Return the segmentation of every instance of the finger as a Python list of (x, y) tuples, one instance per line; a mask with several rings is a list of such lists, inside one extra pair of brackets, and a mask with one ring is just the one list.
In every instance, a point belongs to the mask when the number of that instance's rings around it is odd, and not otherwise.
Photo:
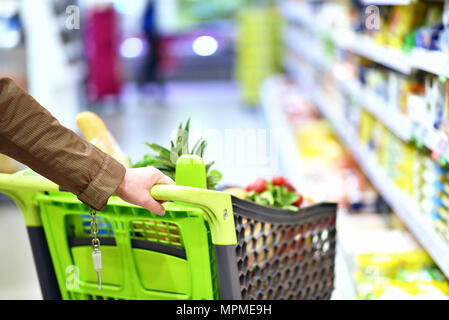
[(165, 215), (165, 209), (163, 206), (150, 196), (148, 194), (148, 196), (141, 206), (150, 211), (158, 215), (162, 215), (161, 216)]
[(167, 176), (162, 173), (161, 174), (158, 179), (157, 183), (160, 184), (167, 184), (174, 185), (175, 183), (171, 178)]

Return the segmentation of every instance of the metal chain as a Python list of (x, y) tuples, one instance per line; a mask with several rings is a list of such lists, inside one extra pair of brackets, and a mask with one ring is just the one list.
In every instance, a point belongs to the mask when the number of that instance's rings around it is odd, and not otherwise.
[(99, 251), (100, 247), (100, 241), (98, 237), (97, 236), (99, 229), (98, 224), (96, 220), (96, 211), (90, 208), (89, 211), (89, 213), (91, 217), (91, 232), (93, 236), (92, 243), (92, 247), (94, 251)]
[(92, 243), (93, 253), (92, 251), (93, 265), (95, 270), (97, 274), (98, 288), (100, 291), (102, 287), (101, 284), (101, 276), (100, 272), (102, 268), (101, 258), (100, 245), (100, 241), (98, 237), (97, 237), (99, 229), (96, 217), (97, 212), (91, 208), (89, 208), (89, 213), (91, 217), (91, 232), (93, 236)]

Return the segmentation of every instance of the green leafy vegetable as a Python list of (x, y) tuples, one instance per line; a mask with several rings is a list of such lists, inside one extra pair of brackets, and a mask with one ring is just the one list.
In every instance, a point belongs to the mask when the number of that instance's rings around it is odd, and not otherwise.
[(267, 182), (266, 186), (266, 190), (260, 193), (253, 191), (247, 192), (246, 199), (254, 202), (261, 205), (278, 207), (279, 208), (295, 211), (297, 211), (298, 207), (293, 205), (297, 200), (298, 202), (299, 196), (295, 192), (291, 192), (284, 186), (280, 186), (274, 185), (270, 182)]
[[(190, 119), (188, 119), (185, 126), (181, 123), (178, 128), (177, 135), (175, 141), (170, 141), (170, 150), (154, 143), (144, 143), (156, 154), (146, 154), (143, 159), (135, 163), (132, 167), (138, 167), (153, 166), (157, 168), (172, 179), (175, 179), (175, 174), (176, 162), (181, 155), (188, 154), (196, 155), (203, 157), (207, 144), (206, 140), (201, 138), (194, 144), (193, 148), (189, 151), (189, 146), (188, 142), (189, 138)], [(222, 178), (222, 174), (216, 170), (210, 170), (214, 163), (213, 161), (205, 165), (207, 177), (207, 189), (215, 189), (216, 185)]]
[(156, 164), (157, 162), (154, 157), (154, 156), (149, 154), (145, 154), (142, 160), (139, 161), (134, 164), (133, 165), (134, 168), (141, 167), (152, 166)]

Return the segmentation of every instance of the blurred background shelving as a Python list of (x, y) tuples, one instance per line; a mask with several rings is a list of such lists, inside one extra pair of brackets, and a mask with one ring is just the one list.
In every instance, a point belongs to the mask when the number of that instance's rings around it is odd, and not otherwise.
[[(192, 136), (206, 134), (210, 157), (223, 174), (222, 186), (245, 187), (257, 177), (269, 178), (281, 173), (310, 201), (335, 201), (339, 206), (337, 224), (338, 236), (333, 299), (449, 299), (449, 150), (449, 58), (448, 1), (372, 0), (351, 1), (263, 0), (101, 0), (0, 0), (0, 76), (8, 76), (28, 91), (64, 125), (78, 132), (74, 119), (81, 110), (91, 110), (100, 115), (127, 156), (134, 160), (141, 158), (148, 151), (143, 141), (165, 144), (180, 122), (192, 117)], [(0, 234), (21, 239), (15, 248), (0, 244), (0, 254), (10, 259), (8, 265), (0, 264), (0, 298), (41, 299), (19, 210), (3, 196), (0, 200)], [(247, 155), (258, 148), (250, 139), (255, 132), (268, 149), (257, 160)], [(0, 155), (0, 172), (15, 172), (21, 165)], [(70, 12), (70, 5), (79, 10), (80, 28), (68, 28)], [(224, 140), (229, 132), (234, 144), (230, 149)], [(371, 18), (376, 18), (373, 29), (367, 28)]]
[[(294, 1), (285, 0), (279, 3), (279, 10), (287, 22), (282, 35), (286, 50), (283, 64), (287, 74), (294, 82), (295, 90), (308, 99), (329, 122), (339, 139), (354, 158), (363, 172), (386, 202), (402, 221), (419, 244), (428, 252), (444, 274), (449, 277), (448, 261), (449, 247), (445, 229), (446, 218), (442, 209), (445, 205), (443, 186), (449, 152), (448, 135), (446, 130), (447, 102), (447, 69), (449, 53), (446, 49), (444, 18), (447, 8), (443, 2), (375, 1), (363, 1), (359, 3), (346, 1), (324, 2)], [(380, 30), (367, 30), (365, 10), (367, 5), (375, 5), (380, 18)], [(278, 92), (291, 85), (285, 78), (281, 77), (267, 81), (264, 91)], [(416, 22), (406, 18), (411, 12), (423, 14), (426, 18)], [(412, 82), (423, 86), (419, 93), (408, 86)], [(278, 117), (285, 117), (285, 111), (277, 107)], [(272, 105), (276, 98), (265, 104)], [(426, 190), (426, 183), (432, 186)]]

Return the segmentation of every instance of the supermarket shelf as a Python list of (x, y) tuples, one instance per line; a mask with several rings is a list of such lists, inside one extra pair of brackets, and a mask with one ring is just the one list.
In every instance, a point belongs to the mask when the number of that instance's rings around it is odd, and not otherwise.
[(445, 161), (449, 161), (449, 142), (448, 138), (445, 133), (435, 130), (432, 128), (424, 128), (415, 126), (413, 136), (417, 137), (429, 150), (433, 151), (437, 155), (441, 155), (441, 159), (445, 159)]
[[(333, 30), (320, 24), (313, 18), (314, 14), (307, 6), (291, 1), (287, 1), (280, 4), (280, 11), (287, 20), (291, 22), (300, 24), (310, 31), (318, 34), (326, 34), (330, 36), (336, 46), (343, 50), (347, 50), (404, 74), (409, 74), (413, 68), (431, 73), (440, 76), (449, 77), (449, 55), (441, 52), (428, 50), (420, 48), (414, 48), (410, 54), (405, 54), (400, 50), (383, 46), (378, 44), (372, 39), (362, 35), (358, 35), (353, 32), (346, 30)], [(397, 0), (389, 1), (385, 0), (385, 4), (393, 4)], [(375, 1), (380, 5), (383, 0), (377, 1), (373, 0), (373, 5)], [(399, 0), (397, 1), (406, 4), (407, 0)], [(366, 1), (371, 2), (371, 0)]]
[(413, 126), (411, 121), (405, 116), (393, 108), (387, 106), (386, 102), (374, 93), (361, 87), (359, 83), (346, 81), (339, 83), (340, 87), (359, 104), (373, 115), (396, 135), (403, 140), (407, 142), (411, 140)]
[[(378, 45), (375, 41), (368, 37), (356, 35), (354, 32), (339, 30), (331, 30), (315, 22), (313, 15), (304, 5), (299, 5), (291, 2), (287, 2), (280, 7), (280, 11), (288, 21), (300, 24), (310, 31), (323, 34), (329, 34), (335, 45), (342, 49), (347, 50), (395, 70), (407, 74), (411, 72), (411, 66), (408, 57), (398, 50)], [(425, 61), (421, 61), (421, 64), (425, 64)]]
[(306, 42), (301, 40), (301, 35), (294, 31), (290, 29), (286, 29), (283, 34), (283, 38), (284, 42), (289, 49), (298, 54), (302, 56), (319, 68), (326, 70), (330, 69), (332, 65), (330, 61), (324, 57), (324, 56), (321, 52), (313, 51), (314, 47), (301, 45)]
[[(345, 144), (369, 179), (392, 208), (398, 215), (425, 250), (429, 253), (445, 275), (449, 278), (449, 244), (435, 231), (432, 220), (420, 212), (412, 199), (401, 191), (391, 180), (380, 166), (372, 152), (358, 142), (356, 132), (351, 127), (343, 115), (337, 113), (335, 109), (330, 109), (331, 103), (325, 103), (319, 93), (312, 93), (312, 97), (318, 109), (332, 124), (340, 140)], [(438, 75), (449, 76), (449, 56), (445, 54), (422, 49), (414, 49), (411, 54), (405, 55), (400, 51), (380, 46), (369, 38), (337, 30), (329, 30), (315, 22), (313, 12), (299, 3), (285, 2), (281, 6), (281, 12), (288, 20), (302, 25), (310, 31), (318, 35), (325, 33), (330, 35), (337, 47), (348, 50), (403, 73), (408, 73), (413, 69), (418, 69)], [(449, 161), (449, 140), (436, 129), (419, 127), (406, 117), (388, 106), (385, 102), (373, 93), (364, 89), (357, 83), (348, 83), (338, 83), (343, 90), (351, 96), (402, 139), (408, 141), (413, 138), (421, 142), (429, 149), (439, 154), (445, 159)], [(325, 65), (324, 61), (320, 61), (308, 48), (300, 48), (300, 44), (290, 33), (286, 33), (285, 41), (288, 47), (302, 55), (317, 67)], [(297, 65), (286, 60), (286, 66), (294, 77), (297, 72)], [(271, 116), (282, 117), (272, 113)]]
[(423, 247), (432, 257), (437, 264), (447, 277), (449, 277), (449, 244), (439, 235), (435, 231), (431, 220), (422, 215), (416, 208), (417, 207), (412, 200), (396, 187), (390, 179), (386, 175), (371, 152), (356, 141), (357, 136), (354, 130), (351, 130), (345, 119), (334, 112), (325, 107), (326, 105), (317, 94), (314, 98), (314, 100), (319, 110), (332, 124), (341, 141), (345, 144), (359, 164), (362, 169), (373, 184), (392, 208), (399, 216)]
[(405, 74), (409, 74), (411, 70), (411, 65), (408, 57), (399, 50), (378, 45), (373, 39), (363, 36), (353, 35), (354, 39), (349, 46), (346, 46), (346, 49), (350, 50), (356, 54), (364, 57), (390, 68)]
[[(367, 176), (384, 198), (398, 215), (427, 252), (431, 255), (434, 260), (447, 277), (449, 277), (449, 244), (435, 231), (431, 220), (420, 213), (412, 200), (395, 186), (393, 182), (387, 177), (383, 170), (378, 164), (376, 159), (368, 149), (360, 144), (356, 139), (357, 134), (346, 121), (344, 117), (326, 107), (327, 105), (318, 94), (314, 94), (312, 98), (320, 111), (332, 124), (341, 141), (345, 144)], [(277, 106), (272, 87), (275, 85), (276, 79), (271, 79), (266, 82), (262, 88), (262, 104), (265, 111), (270, 122), (270, 126), (284, 124), (279, 127), (283, 131), (281, 134), (285, 141), (281, 150), (283, 158), (291, 164), (288, 167), (288, 172), (297, 175), (298, 161), (298, 157), (293, 157), (292, 149), (297, 149), (290, 146), (294, 145), (292, 133), (287, 124), (285, 117)]]
[(437, 75), (441, 76), (449, 77), (449, 55), (439, 51), (432, 51), (420, 48), (415, 48), (412, 52), (409, 57), (410, 63), (414, 68), (428, 72)]
[(396, 135), (405, 142), (409, 142), (413, 140), (420, 141), (428, 149), (434, 153), (434, 161), (440, 161), (443, 159), (449, 163), (449, 140), (445, 133), (430, 127), (424, 127), (415, 123), (395, 109), (388, 106), (386, 102), (374, 93), (361, 87), (359, 83), (343, 82), (339, 83), (340, 88), (353, 98), (359, 105), (368, 111), (373, 115)]
[[(372, 114), (402, 140), (408, 142), (414, 139), (421, 142), (427, 148), (435, 154), (435, 161), (442, 160), (449, 162), (449, 139), (445, 134), (433, 128), (421, 126), (415, 123), (393, 108), (389, 107), (385, 101), (374, 93), (364, 88), (358, 83), (354, 81), (339, 81), (338, 84), (343, 91), (350, 96), (361, 107), (367, 110)], [(318, 68), (330, 71), (331, 65), (318, 56), (314, 55), (306, 49), (299, 49), (299, 44), (293, 45), (294, 41), (292, 45), (286, 44), (290, 49), (301, 55)], [(293, 75), (298, 73), (292, 61), (288, 60), (284, 67)], [(289, 41), (288, 36), (286, 41)]]
[[(279, 136), (282, 137), (281, 142), (280, 151), (287, 175), (296, 183), (302, 180), (298, 168), (301, 168), (301, 160), (297, 148), (291, 146), (296, 146), (293, 132), (289, 124), (279, 105), (279, 97), (276, 93), (276, 87), (278, 87), (279, 78), (270, 78), (261, 86), (261, 103), (270, 128), (280, 128)], [(332, 299), (352, 300), (356, 299), (356, 292), (355, 285), (352, 278), (352, 274), (345, 254), (337, 238), (336, 259), (336, 266), (335, 289), (332, 296)]]
[[(360, 84), (354, 81), (339, 81), (338, 84), (343, 91), (347, 94), (361, 107), (365, 109), (375, 116), (380, 121), (401, 139), (407, 142), (411, 140), (415, 133), (419, 131), (408, 118), (396, 110), (387, 106), (385, 102), (374, 93), (362, 88)], [(426, 139), (422, 140), (430, 150), (435, 150), (430, 148), (436, 145), (434, 137), (431, 139), (432, 134), (428, 133), (427, 132)], [(285, 65), (286, 69), (293, 75), (297, 72), (292, 62), (288, 61)], [(304, 57), (313, 63), (318, 67), (323, 67), (325, 63), (316, 61), (317, 59), (313, 57), (310, 60), (305, 54)], [(322, 69), (330, 70), (329, 66)]]

